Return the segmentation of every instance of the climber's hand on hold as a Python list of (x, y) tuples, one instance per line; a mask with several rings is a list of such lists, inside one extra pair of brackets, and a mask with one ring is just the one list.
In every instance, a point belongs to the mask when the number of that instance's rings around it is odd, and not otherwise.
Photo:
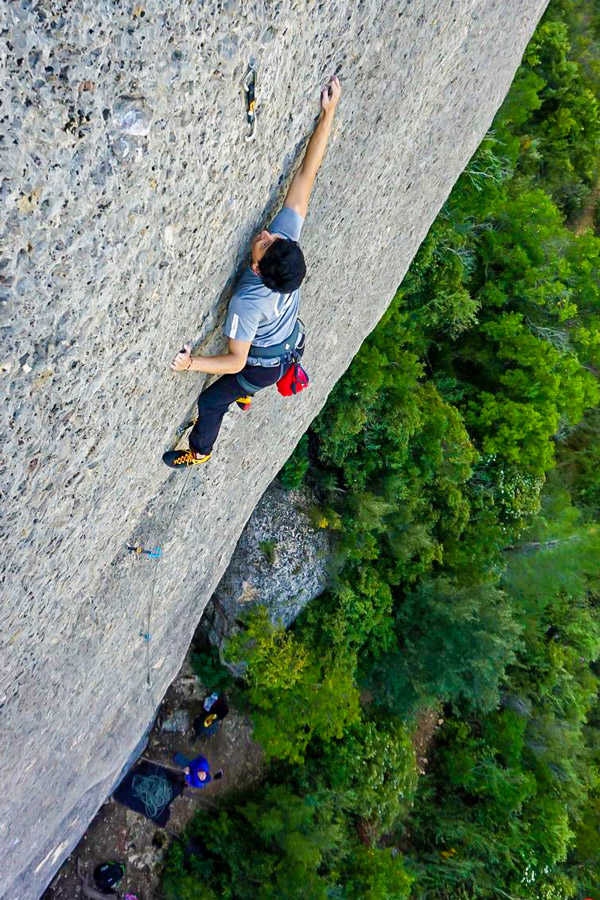
[(341, 95), (341, 87), (339, 77), (334, 75), (329, 80), (326, 86), (322, 89), (321, 96), (321, 103), (322, 109), (326, 112), (332, 113), (334, 112)]
[(180, 372), (189, 370), (191, 363), (191, 344), (185, 344), (179, 352), (175, 356), (170, 364), (170, 369), (176, 372)]

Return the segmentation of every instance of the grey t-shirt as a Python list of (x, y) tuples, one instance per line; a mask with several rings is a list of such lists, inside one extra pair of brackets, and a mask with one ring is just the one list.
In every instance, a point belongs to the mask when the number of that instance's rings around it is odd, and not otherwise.
[[(230, 303), (224, 333), (229, 338), (253, 342), (256, 346), (267, 347), (284, 342), (291, 334), (298, 318), (300, 294), (299, 288), (287, 295), (273, 291), (264, 285), (260, 277), (248, 267), (237, 283)], [(304, 220), (302, 216), (291, 208), (283, 207), (271, 224), (268, 231), (298, 242)], [(268, 367), (279, 364), (277, 360), (252, 358), (248, 356), (248, 365), (260, 365)]]

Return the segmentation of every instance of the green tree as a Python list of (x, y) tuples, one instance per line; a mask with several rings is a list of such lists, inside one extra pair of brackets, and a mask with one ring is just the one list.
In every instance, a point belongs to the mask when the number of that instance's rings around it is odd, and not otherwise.
[(497, 704), (499, 684), (506, 667), (514, 658), (515, 649), (518, 643), (519, 629), (504, 595), (490, 584), (458, 588), (445, 578), (421, 583), (404, 601), (397, 615), (398, 645), (396, 651), (384, 657), (375, 664), (370, 679), (378, 701), (400, 715), (412, 715), (417, 708), (443, 701), (464, 702), (472, 706), (488, 709)]
[(402, 856), (391, 848), (381, 849), (357, 845), (345, 863), (345, 885), (341, 896), (346, 900), (403, 900), (410, 897), (412, 878), (406, 870)]
[[(171, 848), (166, 864), (163, 885), (167, 900), (211, 900), (216, 897), (232, 900), (290, 900), (327, 900), (327, 879), (322, 872), (343, 841), (343, 831), (336, 822), (331, 809), (318, 808), (307, 798), (299, 797), (283, 785), (266, 788), (256, 799), (250, 798), (231, 812), (199, 813), (192, 821), (183, 837)], [(197, 852), (185, 853), (191, 839)]]
[(251, 707), (256, 739), (261, 743), (268, 757), (277, 757), (297, 762), (302, 761), (307, 746), (313, 735), (326, 741), (342, 736), (345, 727), (358, 719), (358, 692), (353, 682), (354, 666), (346, 665), (347, 660), (336, 658), (334, 654), (318, 653), (282, 627), (271, 623), (264, 608), (258, 608), (248, 616), (245, 630), (230, 641), (226, 649), (227, 657), (232, 661), (245, 663), (248, 687), (246, 696)]
[(359, 721), (346, 730), (342, 739), (317, 744), (310, 755), (300, 776), (303, 788), (323, 791), (338, 808), (359, 818), (364, 826), (364, 834), (370, 834), (372, 844), (384, 833), (392, 830), (395, 822), (408, 812), (416, 789), (416, 761), (410, 730), (399, 721), (388, 717), (377, 717), (376, 719)]
[(409, 895), (411, 880), (403, 865), (403, 857), (390, 851), (362, 847), (347, 830), (331, 805), (316, 801), (312, 796), (301, 797), (284, 785), (269, 785), (260, 793), (245, 800), (234, 809), (198, 813), (183, 834), (170, 848), (164, 869), (163, 888), (167, 900), (213, 900), (217, 897), (227, 900), (326, 900), (335, 896), (351, 900), (405, 900)]

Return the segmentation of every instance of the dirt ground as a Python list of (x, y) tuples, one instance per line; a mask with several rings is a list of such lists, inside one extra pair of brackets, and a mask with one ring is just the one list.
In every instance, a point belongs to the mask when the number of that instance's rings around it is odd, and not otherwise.
[[(181, 833), (189, 821), (198, 810), (226, 806), (230, 795), (261, 781), (264, 771), (264, 758), (261, 748), (252, 739), (251, 721), (230, 702), (230, 711), (216, 736), (200, 741), (193, 740), (193, 732), (175, 733), (162, 730), (163, 723), (176, 711), (187, 710), (190, 723), (201, 713), (204, 699), (208, 692), (201, 684), (186, 662), (163, 700), (146, 748), (139, 759), (158, 763), (179, 771), (172, 758), (177, 751), (191, 758), (200, 754), (208, 758), (211, 773), (223, 768), (224, 778), (212, 782), (200, 791), (187, 787), (184, 794), (173, 802), (168, 826), (163, 829), (155, 825), (152, 821), (109, 798), (101, 808), (72, 854), (65, 862), (40, 900), (83, 900), (82, 884), (76, 873), (76, 861), (79, 856), (83, 873), (89, 877), (98, 863), (114, 859), (125, 864), (127, 872), (119, 886), (121, 894), (131, 893), (140, 900), (161, 900), (160, 883), (162, 863), (171, 838)], [(438, 728), (444, 723), (439, 710), (430, 710), (419, 715), (413, 739), (419, 773), (424, 774), (428, 762), (427, 755)], [(366, 691), (360, 700), (367, 705), (372, 698)]]
[(90, 876), (98, 863), (114, 859), (125, 864), (126, 873), (118, 888), (122, 894), (131, 893), (141, 900), (160, 900), (160, 875), (162, 863), (170, 838), (180, 833), (197, 810), (227, 805), (227, 795), (261, 781), (265, 761), (261, 749), (251, 738), (251, 722), (230, 703), (230, 711), (217, 734), (201, 741), (193, 741), (193, 732), (175, 733), (161, 731), (161, 724), (176, 710), (188, 710), (191, 722), (201, 713), (203, 701), (207, 693), (186, 663), (165, 697), (142, 758), (177, 769), (173, 761), (173, 753), (180, 752), (189, 757), (203, 755), (208, 759), (211, 773), (223, 768), (223, 778), (212, 782), (200, 791), (187, 787), (183, 795), (172, 802), (169, 822), (164, 830), (150, 820), (110, 799), (103, 805), (76, 848), (64, 863), (41, 900), (79, 900), (83, 897), (81, 883), (76, 873), (75, 863), (78, 856), (84, 874)]

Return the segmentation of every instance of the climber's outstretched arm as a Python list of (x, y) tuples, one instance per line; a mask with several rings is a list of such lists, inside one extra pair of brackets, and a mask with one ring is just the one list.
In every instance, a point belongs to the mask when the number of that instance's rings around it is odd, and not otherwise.
[(335, 110), (341, 94), (341, 88), (338, 76), (333, 76), (321, 92), (321, 115), (308, 144), (303, 160), (292, 181), (284, 201), (284, 206), (294, 209), (304, 218), (307, 213), (310, 196), (315, 179), (323, 159), (327, 144)]
[(214, 356), (196, 357), (191, 357), (191, 345), (187, 344), (176, 354), (170, 365), (171, 370), (178, 372), (187, 371), (193, 371), (219, 375), (230, 374), (235, 374), (241, 371), (246, 364), (251, 342), (247, 341), (236, 340), (229, 338), (228, 343), (228, 353)]

